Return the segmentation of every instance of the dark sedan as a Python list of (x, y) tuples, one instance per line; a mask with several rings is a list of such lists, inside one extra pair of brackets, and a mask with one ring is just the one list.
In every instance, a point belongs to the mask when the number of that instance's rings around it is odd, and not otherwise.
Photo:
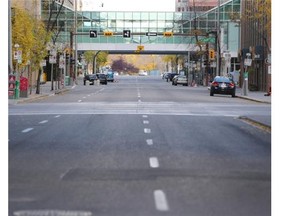
[(107, 85), (108, 80), (107, 79), (107, 75), (102, 73), (98, 73), (100, 74), (97, 74), (97, 76), (99, 80), (100, 84), (104, 84)]
[(86, 75), (85, 75), (83, 79), (84, 83), (84, 85), (86, 85), (86, 81), (89, 81), (90, 83), (90, 85), (94, 85), (94, 81), (98, 79), (97, 78), (96, 74), (88, 74)]
[(236, 87), (234, 82), (227, 77), (223, 76), (216, 76), (211, 84), (210, 91), (210, 96), (214, 96), (214, 94), (221, 94), (230, 95), (233, 97), (235, 97), (236, 91)]

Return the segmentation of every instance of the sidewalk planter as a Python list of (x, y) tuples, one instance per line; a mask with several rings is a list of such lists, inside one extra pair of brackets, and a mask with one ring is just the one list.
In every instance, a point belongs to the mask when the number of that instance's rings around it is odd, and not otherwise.
[(28, 97), (28, 86), (29, 88), (28, 79), (25, 77), (21, 77), (20, 80), (20, 97)]
[(69, 76), (65, 76), (65, 86), (69, 86), (70, 84), (70, 77)]

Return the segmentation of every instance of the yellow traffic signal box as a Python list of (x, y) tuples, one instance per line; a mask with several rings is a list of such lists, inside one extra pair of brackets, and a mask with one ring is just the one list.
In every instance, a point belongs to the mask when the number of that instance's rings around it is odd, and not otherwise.
[(165, 37), (172, 37), (173, 36), (173, 32), (164, 32), (163, 35)]
[(209, 52), (209, 58), (210, 60), (215, 59), (215, 51), (212, 49), (210, 49)]
[(104, 32), (104, 36), (113, 36), (113, 32)]
[(140, 45), (138, 46), (137, 47), (137, 51), (143, 51), (144, 50), (144, 46)]

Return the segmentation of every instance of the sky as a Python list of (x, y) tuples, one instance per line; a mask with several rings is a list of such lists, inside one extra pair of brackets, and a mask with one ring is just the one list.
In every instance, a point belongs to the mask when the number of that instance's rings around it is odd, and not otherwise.
[[(165, 12), (174, 11), (175, 9), (175, 0), (82, 0), (83, 4), (82, 10), (85, 11), (85, 10), (90, 11), (142, 11), (167, 11)], [(102, 6), (103, 3), (103, 8)]]

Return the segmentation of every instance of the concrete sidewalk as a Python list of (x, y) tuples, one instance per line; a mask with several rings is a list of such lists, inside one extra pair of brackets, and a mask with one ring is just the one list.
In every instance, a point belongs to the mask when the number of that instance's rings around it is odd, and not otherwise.
[(249, 91), (247, 92), (247, 96), (244, 96), (242, 89), (238, 87), (236, 90), (236, 96), (243, 99), (250, 100), (258, 102), (271, 104), (271, 97), (273, 96), (266, 96), (264, 95), (268, 92), (256, 91)]
[(43, 98), (56, 95), (56, 94), (60, 94), (69, 91), (70, 89), (75, 87), (75, 85), (63, 86), (59, 89), (55, 89), (55, 82), (54, 85), (54, 90), (51, 91), (51, 82), (47, 82), (45, 83), (40, 85), (40, 94), (36, 94), (36, 88), (33, 88), (32, 91), (31, 95), (28, 89), (28, 97), (20, 97), (17, 99), (8, 99), (9, 104), (15, 104), (28, 102), (37, 100)]

